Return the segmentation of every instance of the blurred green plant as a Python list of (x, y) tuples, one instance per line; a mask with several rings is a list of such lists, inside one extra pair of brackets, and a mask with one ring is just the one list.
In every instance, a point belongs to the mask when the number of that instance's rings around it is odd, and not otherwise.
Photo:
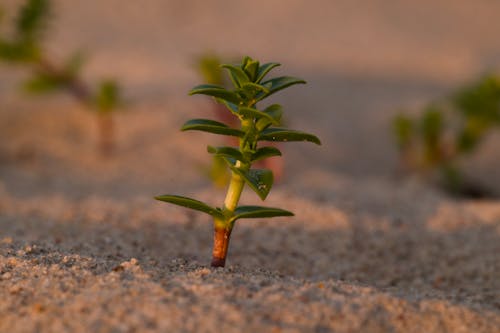
[[(210, 52), (202, 55), (197, 58), (195, 63), (197, 71), (204, 81), (209, 84), (219, 85), (225, 88), (230, 88), (229, 82), (230, 82), (229, 78), (221, 66), (223, 62), (220, 56)], [(207, 173), (214, 185), (221, 188), (226, 186), (230, 180), (230, 173), (222, 157), (214, 155), (212, 159), (212, 162)], [(229, 115), (224, 105), (216, 102), (213, 105), (215, 116), (217, 120), (234, 125), (235, 123), (233, 118)], [(230, 140), (234, 140), (234, 138), (229, 137)]]
[(228, 72), (233, 85), (232, 89), (227, 89), (219, 85), (205, 84), (194, 87), (189, 94), (201, 94), (213, 97), (226, 107), (226, 111), (239, 121), (240, 125), (234, 128), (218, 121), (206, 119), (191, 119), (182, 126), (181, 131), (194, 130), (238, 138), (238, 146), (207, 147), (208, 152), (222, 158), (231, 172), (231, 179), (224, 202), (223, 207), (212, 207), (198, 200), (176, 195), (166, 195), (156, 196), (158, 200), (197, 210), (211, 215), (214, 219), (214, 244), (211, 266), (216, 267), (224, 267), (231, 233), (236, 220), (244, 218), (257, 218), (283, 216), (290, 216), (294, 214), (283, 209), (257, 206), (238, 206), (245, 183), (264, 201), (273, 185), (273, 172), (268, 169), (251, 169), (253, 163), (273, 156), (281, 156), (281, 152), (276, 147), (258, 147), (260, 141), (308, 141), (320, 145), (320, 140), (311, 134), (279, 127), (282, 114), (282, 107), (276, 103), (263, 108), (258, 108), (257, 103), (277, 92), (290, 86), (305, 83), (302, 79), (286, 76), (265, 79), (266, 75), (280, 64), (276, 63), (261, 64), (249, 57), (245, 57), (239, 65), (222, 65)]
[[(112, 152), (114, 144), (114, 128), (111, 114), (121, 103), (120, 91), (116, 82), (112, 80), (104, 80), (93, 90), (81, 80), (81, 71), (86, 59), (79, 51), (69, 57), (66, 62), (58, 66), (49, 60), (43, 46), (43, 41), (49, 27), (52, 16), (52, 3), (48, 0), (27, 0), (20, 8), (13, 23), (14, 27), (11, 36), (0, 36), (0, 59), (8, 64), (24, 66), (30, 68), (33, 75), (23, 83), (23, 89), (29, 93), (41, 94), (64, 91), (70, 93), (80, 102), (88, 106), (97, 113), (100, 137), (99, 144), (101, 152), (107, 155)], [(3, 16), (0, 9), (0, 11), (0, 20)]]
[(478, 197), (491, 195), (491, 192), (484, 188), (467, 180), (461, 170), (460, 165), (463, 159), (470, 155), (478, 148), (485, 137), (500, 125), (500, 78), (493, 75), (487, 75), (475, 82), (460, 89), (449, 98), (439, 104), (430, 104), (425, 108), (420, 116), (412, 117), (400, 112), (393, 120), (393, 131), (403, 164), (409, 171), (435, 178), (437, 173), (438, 182), (444, 189), (457, 196), (465, 196)]

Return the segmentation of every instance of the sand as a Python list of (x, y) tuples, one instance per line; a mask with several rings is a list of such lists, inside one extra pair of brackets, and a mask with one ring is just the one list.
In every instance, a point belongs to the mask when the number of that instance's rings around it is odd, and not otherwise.
[[(499, 23), (487, 21), (499, 6), (488, 1), (466, 2), (437, 1), (433, 7), (378, 0), (362, 8), (347, 1), (286, 1), (260, 1), (245, 4), (227, 1), (149, 1), (139, 10), (132, 4), (109, 0), (105, 1), (57, 1), (58, 16), (48, 48), (57, 59), (82, 44), (92, 52), (85, 79), (92, 83), (102, 76), (119, 74), (129, 105), (115, 117), (117, 145), (113, 157), (103, 159), (96, 151), (96, 122), (93, 114), (64, 95), (33, 98), (20, 94), (15, 87), (27, 73), (1, 66), (0, 99), (0, 332), (483, 332), (500, 333), (500, 200), (478, 201), (452, 199), (419, 179), (399, 175), (395, 155), (387, 123), (400, 106), (416, 106), (445, 93), (494, 64), (500, 51), (491, 27)], [(155, 195), (170, 193), (188, 195), (218, 206), (223, 201), (223, 190), (213, 188), (203, 173), (210, 160), (204, 146), (220, 139), (211, 135), (178, 132), (179, 126), (190, 117), (209, 116), (212, 105), (206, 99), (185, 96), (188, 89), (199, 81), (191, 66), (193, 57), (210, 47), (226, 54), (251, 53), (265, 60), (282, 60), (284, 73), (305, 77), (310, 84), (285, 92), (275, 100), (284, 104), (289, 126), (316, 133), (324, 141), (321, 147), (304, 144), (283, 145), (286, 178), (274, 187), (265, 204), (295, 211), (296, 217), (239, 221), (233, 232), (226, 269), (209, 268), (213, 226), (207, 216), (152, 200)], [(467, 165), (469, 172), (483, 182), (500, 189), (494, 154), (499, 139), (493, 135)], [(251, 49), (239, 38), (252, 28), (256, 37)], [(246, 191), (241, 202), (258, 205), (259, 199), (252, 191)], [(209, 33), (221, 29), (213, 21), (235, 26), (211, 38)]]

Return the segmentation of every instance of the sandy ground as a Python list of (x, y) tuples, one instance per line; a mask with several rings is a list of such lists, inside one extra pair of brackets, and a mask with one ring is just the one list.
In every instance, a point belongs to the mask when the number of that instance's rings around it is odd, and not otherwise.
[[(0, 67), (0, 332), (485, 332), (500, 333), (500, 201), (455, 201), (416, 179), (396, 177), (396, 158), (388, 130), (388, 121), (401, 105), (414, 107), (445, 94), (468, 79), (499, 65), (500, 48), (495, 31), (500, 30), (500, 21), (493, 20), (500, 6), (492, 1), (425, 1), (414, 4), (378, 0), (362, 6), (351, 1), (181, 1), (146, 1), (142, 7), (116, 0), (98, 1), (57, 1), (57, 24), (49, 41), (49, 51), (57, 58), (82, 45), (92, 51), (86, 79), (91, 83), (101, 76), (118, 74), (130, 104), (116, 119), (118, 145), (114, 158), (102, 159), (96, 152), (96, 123), (92, 114), (66, 97), (26, 98), (15, 89), (26, 72)], [(302, 144), (283, 146), (286, 164), (285, 179), (274, 188), (265, 204), (295, 211), (294, 218), (239, 222), (233, 233), (227, 269), (208, 268), (212, 238), (211, 221), (205, 216), (152, 200), (152, 196), (169, 192), (187, 195), (218, 205), (224, 193), (213, 189), (202, 173), (209, 160), (204, 147), (218, 138), (196, 133), (179, 133), (178, 128), (185, 120), (211, 113), (206, 99), (185, 96), (188, 89), (199, 81), (191, 66), (193, 57), (210, 48), (225, 54), (251, 54), (265, 60), (280, 60), (284, 65), (282, 72), (303, 77), (310, 83), (275, 98), (285, 106), (289, 126), (317, 133), (324, 143), (320, 148)], [(496, 137), (491, 137), (468, 165), (469, 171), (478, 179), (500, 190)], [(248, 190), (243, 197), (244, 204), (258, 203), (258, 198)], [(19, 2), (7, 0), (9, 7)]]

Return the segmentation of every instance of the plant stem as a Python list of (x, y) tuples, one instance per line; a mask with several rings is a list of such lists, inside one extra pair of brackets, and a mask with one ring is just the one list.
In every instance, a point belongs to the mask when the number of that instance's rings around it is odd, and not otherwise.
[[(211, 265), (213, 267), (224, 267), (228, 249), (230, 237), (234, 222), (229, 222), (237, 206), (246, 181), (237, 173), (231, 170), (231, 179), (226, 196), (222, 212), (225, 217), (224, 222), (216, 218), (214, 222), (214, 240), (213, 255)], [(253, 129), (253, 122), (250, 120), (242, 120), (242, 130), (247, 133)], [(250, 163), (244, 163), (241, 161), (237, 161), (235, 167), (245, 172), (250, 169)], [(244, 146), (248, 144), (247, 138), (240, 138), (240, 149), (244, 155), (246, 147)]]
[(228, 249), (231, 232), (233, 227), (233, 223), (228, 222), (230, 217), (233, 215), (239, 201), (244, 185), (244, 181), (242, 177), (236, 173), (232, 171), (231, 179), (224, 203), (223, 213), (226, 217), (225, 222), (215, 218), (214, 225), (214, 236), (213, 255), (211, 265), (213, 267), (224, 267)]
[(224, 267), (228, 250), (229, 242), (232, 229), (218, 228), (216, 224), (214, 231), (214, 238), (213, 255), (211, 263), (211, 267)]
[(100, 140), (98, 144), (100, 153), (104, 157), (108, 157), (113, 154), (114, 148), (114, 126), (113, 115), (110, 113), (99, 113), (97, 115), (99, 136), (98, 140)]

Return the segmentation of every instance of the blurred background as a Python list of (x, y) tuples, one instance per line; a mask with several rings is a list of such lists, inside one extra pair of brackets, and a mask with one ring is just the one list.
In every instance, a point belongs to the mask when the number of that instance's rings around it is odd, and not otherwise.
[[(284, 147), (285, 163), (285, 185), (326, 187), (324, 178), (393, 179), (398, 167), (397, 152), (391, 130), (391, 120), (400, 109), (417, 110), (430, 101), (445, 97), (453, 90), (487, 72), (495, 71), (500, 66), (500, 44), (498, 40), (500, 3), (488, 0), (468, 1), (449, 0), (408, 2), (385, 0), (361, 1), (301, 0), (232, 1), (224, 0), (150, 0), (139, 2), (112, 0), (86, 1), (56, 0), (54, 6), (50, 28), (45, 37), (45, 50), (56, 63), (78, 49), (89, 55), (82, 78), (87, 82), (95, 82), (102, 77), (113, 77), (119, 82), (127, 105), (117, 116), (117, 149), (115, 159), (101, 160), (93, 150), (95, 125), (90, 114), (68, 97), (60, 94), (52, 97), (31, 98), (19, 92), (19, 84), (27, 74), (27, 69), (1, 64), (0, 69), (0, 150), (2, 158), (2, 180), (9, 191), (25, 194), (34, 191), (77, 189), (78, 196), (95, 191), (122, 195), (158, 193), (181, 189), (188, 191), (208, 183), (200, 171), (208, 161), (204, 144), (218, 139), (198, 133), (181, 133), (177, 130), (188, 118), (209, 116), (211, 112), (209, 103), (204, 97), (187, 97), (188, 89), (203, 81), (196, 69), (197, 57), (210, 51), (230, 60), (247, 54), (263, 62), (274, 61), (282, 63), (277, 73), (301, 77), (308, 81), (308, 85), (294, 87), (277, 95), (274, 100), (284, 105), (286, 123), (289, 127), (315, 133), (322, 139), (323, 147), (295, 143)], [(499, 136), (491, 134), (466, 166), (483, 181), (500, 186), (497, 148)], [(9, 16), (23, 2), (18, 0), (1, 0), (7, 16), (3, 28), (5, 32)]]

